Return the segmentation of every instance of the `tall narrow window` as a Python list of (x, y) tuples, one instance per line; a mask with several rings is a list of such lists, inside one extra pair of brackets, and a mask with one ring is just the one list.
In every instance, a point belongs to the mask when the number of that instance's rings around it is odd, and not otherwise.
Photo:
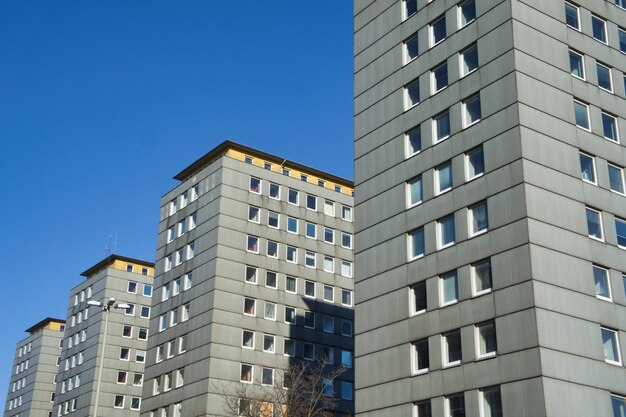
[(421, 227), (413, 231), (408, 234), (409, 252), (409, 260), (416, 259), (424, 255), (425, 251), (424, 229)]
[(585, 80), (584, 61), (584, 56), (576, 51), (570, 50), (569, 51), (570, 71), (572, 75), (576, 77)]
[(619, 47), (621, 52), (626, 53), (626, 30), (620, 28), (618, 29)]
[(581, 168), (581, 175), (583, 180), (591, 183), (596, 184), (595, 165), (594, 157), (580, 152), (579, 156)]
[(422, 190), (422, 176), (420, 175), (407, 182), (406, 186), (407, 196), (407, 207), (412, 207), (422, 202), (423, 195)]
[(571, 27), (577, 30), (580, 30), (579, 15), (579, 8), (571, 3), (565, 2), (565, 14), (566, 24)]
[(597, 82), (599, 87), (613, 93), (612, 79), (611, 72), (610, 68), (596, 61)]
[(611, 395), (611, 399), (613, 414), (614, 417), (622, 417), (626, 416), (626, 398), (621, 396), (613, 395)]
[(247, 251), (255, 253), (259, 253), (258, 242), (258, 237), (252, 236), (248, 236), (247, 239)]
[(608, 301), (612, 301), (609, 276), (608, 270), (597, 265), (593, 265), (593, 272), (594, 282), (596, 297)]
[(478, 359), (481, 359), (495, 356), (497, 349), (497, 343), (495, 322), (492, 321), (480, 324), (475, 326), (476, 339), (477, 343), (476, 350)]
[(501, 400), (500, 387), (493, 387), (480, 390), (481, 403), (480, 405), (481, 413), (481, 417), (502, 417), (503, 415)]
[(405, 40), (403, 44), (404, 58), (404, 63), (406, 64), (410, 62), (416, 58), (419, 54), (418, 37), (417, 32), (416, 34)]
[(484, 174), (485, 170), (484, 161), (484, 155), (482, 146), (471, 150), (466, 153), (466, 178), (468, 181), (473, 179)]
[(431, 89), (433, 95), (448, 86), (448, 77), (447, 62), (443, 62), (443, 63), (436, 67), (431, 70)]
[(432, 22), (429, 27), (431, 44), (431, 47), (435, 46), (446, 38), (446, 23), (445, 14)]
[(481, 107), (480, 94), (477, 94), (463, 101), (463, 124), (466, 128), (480, 121), (481, 117)]
[(417, 79), (412, 82), (404, 87), (404, 109), (407, 110), (413, 107), (419, 103), (420, 99), (419, 83), (419, 79)]
[(599, 211), (586, 207), (586, 213), (588, 232), (589, 237), (600, 240), (604, 239), (603, 235), (602, 220), (601, 214)]
[(406, 157), (409, 157), (420, 152), (422, 148), (421, 141), (421, 130), (420, 126), (419, 126), (405, 133)]
[(261, 192), (261, 179), (254, 177), (250, 177), (250, 185), (249, 190), (254, 193), (260, 194)]
[(445, 306), (454, 303), (458, 302), (458, 280), (456, 272), (451, 272), (440, 276), (440, 283), (441, 306)]
[(437, 221), (438, 248), (438, 249), (442, 249), (452, 245), (455, 243), (455, 222), (454, 215), (450, 215)]
[(588, 105), (580, 101), (574, 100), (574, 106), (575, 120), (576, 126), (586, 130), (590, 130), (589, 115), (589, 110)]
[(607, 44), (606, 25), (606, 21), (598, 16), (592, 15), (592, 33), (594, 38), (600, 42)]
[(475, 236), (483, 233), (487, 231), (489, 223), (488, 220), (488, 215), (487, 202), (483, 201), (468, 208), (469, 221), (470, 231), (470, 236)]
[(437, 195), (445, 192), (451, 189), (453, 185), (452, 176), (452, 165), (451, 161), (448, 161), (435, 168), (435, 194)]
[(461, 76), (465, 76), (476, 70), (479, 65), (478, 51), (476, 42), (463, 50), (460, 53)]
[(464, 398), (463, 392), (458, 394), (452, 395), (445, 397), (445, 417), (466, 417)]
[(426, 281), (422, 281), (414, 285), (410, 289), (409, 294), (410, 300), (409, 298), (410, 311), (411, 315), (421, 314), (427, 310), (427, 300), (426, 285)]
[(275, 199), (280, 199), (280, 185), (274, 183), (270, 183), (269, 188), (269, 197)]
[(609, 182), (611, 190), (618, 193), (623, 194), (625, 193), (624, 172), (623, 168), (613, 165), (609, 163), (608, 166)]
[(475, 20), (476, 17), (475, 0), (465, 0), (458, 5), (458, 24), (459, 28), (462, 28), (468, 24)]
[(402, 1), (403, 9), (403, 19), (407, 19), (408, 18), (417, 12), (417, 0), (404, 0)]
[(608, 363), (621, 366), (620, 346), (619, 345), (618, 332), (614, 330), (602, 327), (601, 329), (602, 339), (605, 361)]
[(412, 355), (411, 361), (412, 365), (412, 375), (420, 374), (428, 372), (429, 366), (429, 352), (428, 339), (424, 339), (419, 341), (412, 343), (411, 347)]
[(602, 117), (603, 135), (605, 139), (610, 140), (615, 142), (619, 142), (619, 137), (617, 121), (616, 117), (607, 113), (602, 112)]
[(449, 110), (445, 110), (445, 111), (437, 115), (433, 119), (433, 125), (434, 143), (447, 139), (450, 135), (450, 119)]
[(473, 263), (471, 268), (472, 278), (472, 288), (474, 296), (479, 295), (490, 292), (492, 288), (492, 282), (491, 263), (489, 259), (484, 260)]
[(413, 415), (417, 417), (432, 417), (431, 401), (429, 400), (425, 400), (415, 403), (413, 403), (413, 411), (414, 409)]
[(615, 218), (615, 222), (616, 234), (618, 246), (624, 249), (626, 249), (626, 221), (618, 218)]

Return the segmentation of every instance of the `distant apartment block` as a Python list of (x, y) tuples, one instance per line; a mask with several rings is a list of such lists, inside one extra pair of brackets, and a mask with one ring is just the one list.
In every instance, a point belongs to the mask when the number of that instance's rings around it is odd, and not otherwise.
[[(339, 414), (351, 414), (353, 409), (353, 182), (232, 142), (224, 142), (174, 177), (181, 183), (162, 198), (157, 249), (155, 289), (143, 395), (142, 417), (174, 417), (225, 414), (222, 392), (236, 386), (265, 387), (281, 384), (285, 371), (294, 360), (311, 361), (324, 355), (330, 366), (348, 368), (336, 381), (326, 384), (325, 395), (337, 397)], [(278, 412), (279, 404), (271, 404), (265, 413)], [(241, 412), (245, 412), (247, 404), (240, 401)]]
[[(153, 263), (117, 255), (111, 255), (82, 273), (85, 280), (70, 291), (66, 327), (62, 350), (60, 355), (54, 400), (53, 416), (66, 416), (87, 417), (95, 415), (96, 397), (98, 402), (97, 417), (139, 416), (150, 318), (152, 301), (154, 267)], [(96, 303), (106, 306), (111, 298), (115, 299), (108, 312)], [(126, 304), (128, 308), (115, 308), (117, 304)], [(98, 380), (100, 380), (100, 389), (98, 394)], [(99, 372), (102, 365), (101, 377)], [(107, 326), (106, 319), (109, 315)]]
[(50, 318), (46, 318), (25, 331), (30, 335), (17, 344), (12, 370), (4, 413), (4, 417), (49, 417), (52, 409), (52, 403), (54, 399), (57, 368), (65, 324), (65, 320)]
[(626, 416), (626, 375), (624, 364), (626, 336), (626, 190), (624, 181), (626, 113), (626, 3), (622, 0), (547, 1), (543, 0), (355, 0), (354, 8), (356, 243), (356, 415), (361, 416), (506, 416)]

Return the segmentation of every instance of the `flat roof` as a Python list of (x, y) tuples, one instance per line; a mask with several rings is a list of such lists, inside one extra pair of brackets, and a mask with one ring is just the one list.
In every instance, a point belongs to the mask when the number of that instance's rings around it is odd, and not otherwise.
[(224, 152), (230, 149), (234, 149), (250, 155), (255, 156), (302, 171), (308, 172), (316, 176), (322, 177), (332, 181), (349, 187), (354, 188), (354, 182), (347, 179), (333, 175), (323, 171), (292, 161), (228, 140), (226, 140), (197, 160), (173, 177), (173, 178), (182, 182), (186, 180), (223, 155)]
[(117, 260), (125, 262), (133, 263), (149, 267), (154, 267), (155, 263), (124, 256), (115, 254), (112, 254), (80, 274), (82, 276), (86, 277), (90, 277), (101, 270), (107, 267)]
[(32, 333), (41, 328), (52, 322), (55, 322), (65, 324), (67, 320), (48, 317), (41, 321), (36, 324), (25, 330), (25, 332)]

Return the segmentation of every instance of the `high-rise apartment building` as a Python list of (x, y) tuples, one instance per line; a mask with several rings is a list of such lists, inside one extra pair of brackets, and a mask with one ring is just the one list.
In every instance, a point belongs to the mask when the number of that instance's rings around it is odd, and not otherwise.
[(49, 417), (54, 399), (57, 368), (65, 323), (62, 319), (46, 318), (25, 331), (30, 335), (18, 343), (15, 354), (4, 413), (4, 417)]
[(56, 381), (56, 394), (54, 400), (53, 416), (100, 417), (139, 416), (147, 345), (149, 320), (151, 311), (154, 270), (153, 263), (117, 255), (110, 255), (81, 274), (86, 279), (70, 291), (67, 316), (67, 321)]
[(625, 416), (626, 374), (624, 367), (626, 336), (626, 202), (624, 181), (626, 116), (626, 5), (623, 0), (479, 0), (356, 0), (354, 14), (356, 241), (356, 411), (358, 416)]
[[(352, 368), (353, 342), (353, 211), (352, 182), (227, 140), (175, 176), (181, 183), (162, 198), (158, 239), (154, 301), (143, 395), (142, 417), (172, 417), (226, 414), (223, 394), (245, 384), (252, 389), (282, 384), (284, 370), (295, 360), (312, 360), (323, 355), (330, 365)], [(352, 413), (353, 371), (349, 369), (325, 389), (325, 394), (337, 397), (339, 411)], [(241, 401), (242, 412), (250, 404)]]

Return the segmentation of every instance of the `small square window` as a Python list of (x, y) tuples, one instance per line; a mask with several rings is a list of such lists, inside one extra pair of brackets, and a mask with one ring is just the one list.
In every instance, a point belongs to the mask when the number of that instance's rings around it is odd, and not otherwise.
[(123, 395), (115, 395), (114, 404), (114, 408), (124, 408), (124, 404), (125, 396)]
[(324, 227), (324, 242), (332, 244), (334, 244), (334, 229), (328, 227)]
[(283, 168), (282, 170), (282, 174), (286, 176), (290, 176), (290, 170), (286, 168)]
[(307, 209), (309, 209), (315, 211), (317, 210), (317, 197), (313, 195), (307, 194), (306, 199), (306, 205)]
[(595, 292), (597, 298), (602, 299), (606, 301), (612, 301), (609, 276), (609, 271), (606, 269), (597, 265), (593, 265), (593, 272)]
[(403, 45), (404, 59), (404, 64), (406, 64), (418, 57), (419, 53), (418, 35), (417, 33), (412, 36), (404, 41)]
[(413, 15), (417, 12), (417, 0), (402, 0), (403, 10), (403, 19), (406, 19)]
[(413, 415), (416, 417), (432, 417), (432, 413), (431, 404), (430, 400), (426, 400), (415, 403), (413, 403)]
[(295, 293), (297, 292), (297, 279), (294, 277), (290, 276), (286, 276), (285, 286), (285, 290), (286, 292)]
[(140, 326), (138, 334), (138, 339), (141, 340), (147, 340), (148, 338), (148, 329)]
[(272, 164), (268, 162), (264, 162), (264, 169), (269, 170), (273, 169), (272, 168)]
[(483, 175), (485, 171), (484, 159), (484, 155), (482, 146), (471, 150), (466, 153), (466, 178), (468, 181)]
[(597, 82), (599, 87), (610, 92), (613, 92), (611, 70), (609, 67), (602, 64), (596, 61)]
[(405, 138), (406, 156), (407, 158), (420, 152), (422, 148), (421, 141), (421, 129), (419, 125), (417, 127), (405, 133)]
[(289, 188), (288, 195), (288, 201), (290, 204), (297, 205), (299, 204), (299, 191)]
[(460, 330), (454, 330), (443, 335), (442, 339), (443, 341), (443, 363), (444, 367), (454, 366), (460, 364), (462, 360), (461, 333)]
[(122, 337), (131, 338), (132, 336), (132, 330), (133, 330), (132, 326), (128, 325), (123, 325)]
[(589, 155), (580, 152), (579, 157), (581, 169), (581, 174), (582, 180), (589, 182), (596, 185), (595, 162), (595, 158)]
[(274, 183), (270, 183), (269, 188), (269, 197), (273, 199), (280, 199), (280, 185)]
[(255, 193), (260, 194), (261, 192), (261, 179), (254, 177), (250, 177), (250, 184), (249, 191)]
[(565, 14), (566, 24), (571, 27), (577, 30), (580, 30), (579, 15), (579, 8), (571, 3), (565, 2)]
[(425, 246), (424, 231), (423, 226), (413, 231), (408, 234), (409, 257), (409, 261), (416, 259), (423, 256), (425, 252)]
[(253, 162), (253, 158), (248, 156), (245, 156), (244, 158), (244, 162), (247, 164), (252, 164)]
[[(262, 385), (273, 385), (274, 381), (274, 369), (270, 368), (264, 368), (266, 367), (262, 368)], [(273, 413), (271, 410), (269, 415), (272, 415)], [(263, 408), (267, 410), (267, 405)], [(268, 404), (268, 405), (273, 406), (273, 404)]]
[(592, 34), (595, 39), (605, 44), (608, 44), (606, 32), (606, 21), (598, 16), (592, 15)]
[(450, 137), (450, 119), (449, 110), (445, 110), (445, 111), (437, 115), (433, 119), (433, 125), (434, 143), (437, 143)]
[(588, 105), (580, 101), (574, 100), (574, 104), (575, 120), (577, 126), (583, 129), (590, 131), (589, 114), (589, 109)]
[(341, 263), (341, 275), (347, 277), (352, 277), (352, 262), (344, 260), (342, 260)]
[(335, 204), (333, 201), (329, 200), (325, 200), (324, 203), (324, 214), (330, 216), (335, 216)]
[(487, 202), (483, 201), (468, 208), (468, 212), (470, 232), (470, 237), (478, 235), (483, 233), (488, 230), (488, 213)]
[(458, 302), (459, 297), (458, 292), (458, 280), (456, 272), (451, 272), (440, 276), (439, 282), (440, 281), (441, 306), (446, 306)]
[(611, 190), (618, 193), (623, 194), (625, 193), (624, 169), (615, 165), (609, 163), (608, 166), (609, 182)]
[(127, 264), (126, 269), (127, 272), (133, 272), (133, 265), (131, 264)]
[(461, 70), (460, 72), (462, 77), (467, 75), (478, 69), (479, 63), (478, 57), (477, 44), (475, 43), (466, 48), (460, 52), (460, 60)]
[(411, 343), (411, 356), (412, 373), (413, 375), (422, 374), (428, 372), (429, 368), (429, 350), (428, 339), (424, 339), (419, 341)]
[(416, 315), (425, 312), (427, 309), (427, 300), (426, 285), (426, 281), (422, 281), (412, 286), (409, 291), (409, 297), (410, 315)]
[(334, 333), (334, 317), (332, 316), (327, 315), (323, 315), (322, 326), (323, 331), (327, 333)]
[[(146, 297), (151, 297), (152, 295), (153, 290), (153, 286), (149, 284), (143, 284), (143, 290), (142, 295)], [(192, 245), (191, 243), (190, 245)]]
[(602, 217), (600, 212), (591, 208), (587, 207), (586, 209), (586, 213), (588, 232), (589, 237), (595, 239), (603, 241), (604, 240), (602, 222)]
[(493, 416), (503, 416), (502, 408), (500, 390), (499, 386), (492, 388), (480, 390), (482, 416), (488, 417)]
[(615, 142), (619, 142), (619, 134), (618, 129), (617, 118), (614, 116), (604, 112), (602, 112), (602, 117), (603, 135), (605, 139), (610, 140)]
[(304, 182), (308, 182), (308, 175), (302, 174), (300, 176), (300, 180)]
[(466, 128), (480, 121), (481, 117), (481, 105), (480, 96), (481, 95), (477, 94), (463, 101), (463, 124), (465, 128)]
[(431, 85), (432, 95), (440, 91), (448, 86), (448, 77), (447, 62), (443, 62), (443, 63), (436, 67), (431, 70)]
[(476, 262), (471, 266), (472, 282), (472, 290), (474, 296), (481, 295), (486, 293), (491, 292), (492, 286), (492, 282), (491, 263), (489, 259)]
[(430, 30), (431, 43), (431, 47), (433, 47), (442, 41), (446, 38), (446, 23), (445, 14), (431, 23), (429, 28)]
[(419, 79), (417, 79), (412, 82), (404, 87), (404, 109), (407, 110), (419, 104), (420, 98), (419, 83)]
[(442, 249), (450, 246), (455, 243), (455, 222), (454, 215), (450, 215), (437, 221), (438, 249)]
[(451, 161), (448, 161), (435, 168), (435, 194), (438, 195), (443, 193), (452, 189), (453, 184), (452, 179), (452, 165)]
[(619, 247), (623, 249), (626, 249), (626, 221), (618, 218), (615, 218), (615, 225), (617, 241)]
[(303, 343), (303, 356), (305, 360), (313, 360), (315, 356), (315, 345), (311, 343), (305, 343), (307, 342)]
[(481, 359), (495, 356), (497, 349), (497, 343), (495, 322), (491, 321), (485, 323), (479, 324), (475, 326), (476, 338), (477, 344), (476, 349), (477, 355), (477, 359)]
[(602, 339), (605, 361), (610, 364), (621, 366), (621, 359), (618, 332), (614, 330), (602, 327), (601, 329)]
[(316, 225), (312, 223), (306, 222), (305, 229), (305, 233), (306, 237), (314, 239), (316, 239)]
[(137, 283), (132, 281), (129, 281), (127, 287), (127, 292), (130, 293), (136, 294), (137, 292)]
[(476, 18), (475, 0), (467, 0), (459, 3), (458, 10), (459, 28), (462, 28), (468, 24), (474, 21)]

